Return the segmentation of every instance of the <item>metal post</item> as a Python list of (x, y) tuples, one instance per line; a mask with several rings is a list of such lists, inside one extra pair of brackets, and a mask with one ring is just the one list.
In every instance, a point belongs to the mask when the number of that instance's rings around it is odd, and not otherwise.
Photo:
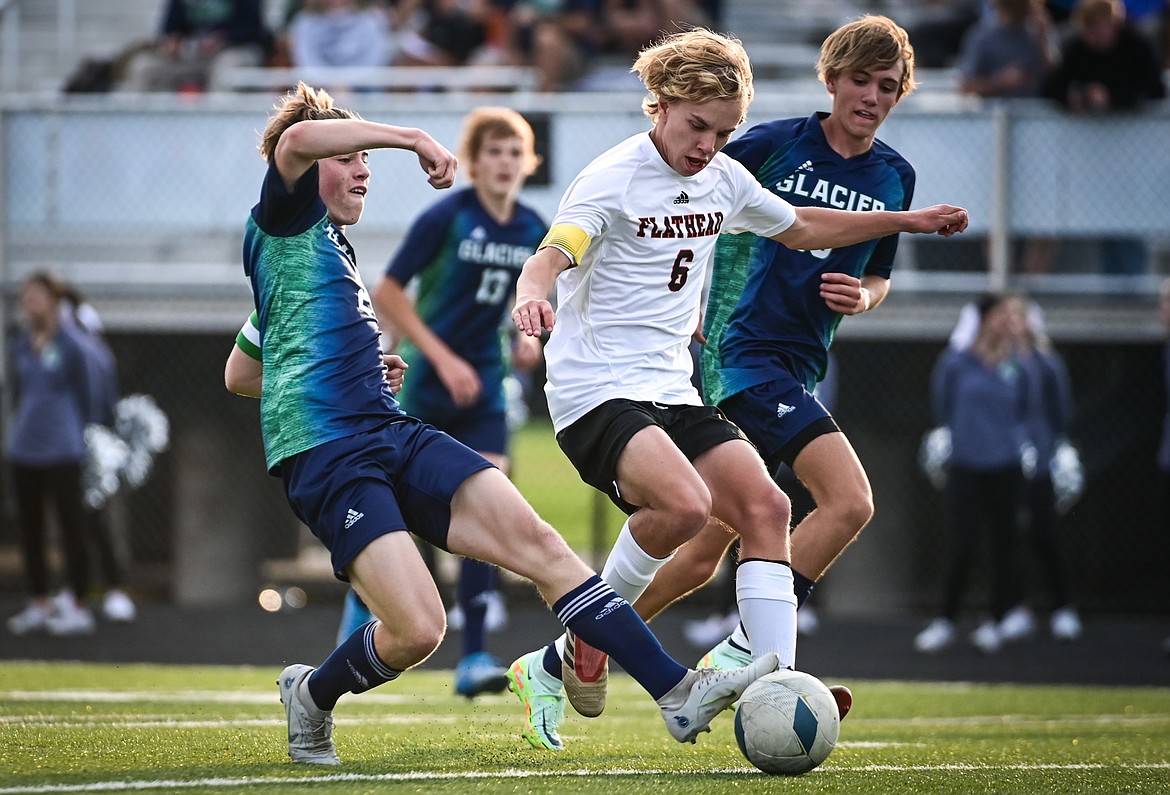
[(57, 5), (58, 24), (57, 35), (57, 64), (61, 74), (69, 74), (74, 66), (74, 59), (78, 57), (76, 44), (77, 40), (77, 17), (76, 0), (58, 0)]
[(20, 9), (18, 0), (0, 0), (0, 90), (15, 90), (19, 84), (20, 22)]
[(1010, 263), (1010, 196), (1011, 124), (1005, 103), (999, 103), (993, 108), (991, 118), (993, 127), (992, 178), (992, 216), (989, 237), (989, 280), (991, 289), (1001, 291), (1007, 289)]

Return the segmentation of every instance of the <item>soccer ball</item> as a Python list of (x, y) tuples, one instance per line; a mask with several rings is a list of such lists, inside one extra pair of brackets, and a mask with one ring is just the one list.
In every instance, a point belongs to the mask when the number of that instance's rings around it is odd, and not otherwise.
[(737, 743), (745, 758), (761, 771), (774, 775), (802, 776), (821, 764), (830, 754), (838, 741), (840, 720), (836, 701), (826, 686), (816, 678), (806, 673), (790, 670), (779, 670), (766, 675), (754, 682), (743, 692), (735, 711), (734, 726)]

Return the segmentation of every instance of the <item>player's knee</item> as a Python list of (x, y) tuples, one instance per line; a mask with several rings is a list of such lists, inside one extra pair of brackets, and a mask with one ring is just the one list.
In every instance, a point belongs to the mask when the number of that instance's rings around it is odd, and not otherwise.
[(867, 490), (856, 490), (847, 492), (841, 492), (828, 501), (827, 512), (832, 514), (835, 525), (840, 527), (852, 536), (860, 532), (870, 521), (874, 514), (874, 506), (872, 493)]
[(438, 647), (442, 641), (445, 626), (442, 622), (438, 624), (419, 625), (404, 633), (399, 638), (399, 649), (401, 657), (411, 661), (409, 665), (415, 665), (427, 659)]
[(662, 509), (665, 513), (669, 514), (671, 525), (681, 529), (686, 528), (686, 535), (688, 539), (698, 533), (705, 525), (711, 513), (712, 505), (710, 493), (705, 488), (677, 494), (677, 499), (672, 501)]

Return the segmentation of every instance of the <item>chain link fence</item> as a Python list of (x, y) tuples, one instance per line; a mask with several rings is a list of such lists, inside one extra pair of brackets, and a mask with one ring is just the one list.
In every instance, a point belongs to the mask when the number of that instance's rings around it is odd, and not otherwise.
[[(881, 135), (919, 170), (915, 206), (951, 202), (971, 209), (972, 229), (955, 240), (903, 237), (890, 300), (877, 313), (844, 321), (836, 347), (839, 388), (836, 414), (873, 479), (877, 508), (874, 522), (826, 578), (821, 604), (838, 611), (930, 611), (936, 604), (947, 529), (944, 502), (916, 465), (919, 441), (931, 426), (929, 375), (963, 304), (987, 288), (1012, 287), (1028, 291), (1048, 313), (1050, 335), (1070, 367), (1076, 407), (1071, 435), (1086, 465), (1086, 493), (1062, 522), (1073, 589), (1084, 610), (1109, 612), (1170, 612), (1170, 593), (1159, 574), (1170, 564), (1170, 521), (1153, 460), (1165, 401), (1155, 294), (1169, 270), (1170, 112), (1078, 120), (1038, 106), (965, 108), (912, 97), (892, 114)], [(236, 98), (186, 104), (10, 99), (0, 106), (3, 201), (0, 259), (3, 327), (12, 339), (17, 286), (27, 272), (48, 267), (75, 283), (101, 314), (119, 365), (122, 392), (152, 394), (171, 420), (171, 442), (144, 488), (117, 497), (109, 508), (131, 587), (144, 595), (187, 602), (251, 600), (266, 582), (333, 588), (324, 556), (287, 508), (279, 482), (265, 473), (255, 402), (228, 395), (221, 384), (224, 361), (252, 301), (238, 261), (242, 219), (255, 200), (265, 166), (254, 149), (272, 98)], [(590, 96), (587, 107), (546, 97), (483, 98), (482, 105), (505, 100), (534, 120), (546, 166), (524, 194), (549, 219), (568, 181), (594, 156), (623, 137), (646, 129), (636, 95)], [(367, 284), (372, 284), (418, 210), (436, 198), (406, 153), (374, 153), (372, 185), (363, 222), (351, 231)], [(367, 118), (423, 127), (454, 147), (467, 98), (357, 96), (344, 98)], [(6, 499), (0, 536), (0, 592), (20, 593), (23, 581), (10, 499)], [(747, 124), (826, 106), (822, 97), (777, 97), (760, 95)], [(1117, 241), (1129, 241), (1141, 256), (1140, 267), (1117, 265)], [(1048, 241), (1044, 266), (1025, 266), (1029, 244)], [(582, 484), (569, 477), (564, 493), (578, 495)]]

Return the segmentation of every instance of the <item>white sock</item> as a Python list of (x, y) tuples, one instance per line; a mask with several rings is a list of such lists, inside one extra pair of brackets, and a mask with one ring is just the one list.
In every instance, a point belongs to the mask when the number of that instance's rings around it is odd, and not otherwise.
[(797, 599), (794, 594), (792, 570), (787, 564), (761, 560), (748, 560), (738, 566), (736, 574), (736, 591), (743, 629), (751, 640), (752, 658), (757, 659), (770, 652), (778, 653), (781, 668), (795, 668)]
[(673, 557), (673, 553), (665, 558), (660, 559), (650, 556), (638, 544), (631, 533), (629, 519), (626, 520), (601, 572), (601, 577), (614, 591), (632, 604), (642, 595), (659, 569)]
[(729, 637), (730, 641), (737, 646), (750, 652), (752, 648), (751, 643), (744, 631), (742, 619), (741, 622), (737, 623), (735, 628)]

